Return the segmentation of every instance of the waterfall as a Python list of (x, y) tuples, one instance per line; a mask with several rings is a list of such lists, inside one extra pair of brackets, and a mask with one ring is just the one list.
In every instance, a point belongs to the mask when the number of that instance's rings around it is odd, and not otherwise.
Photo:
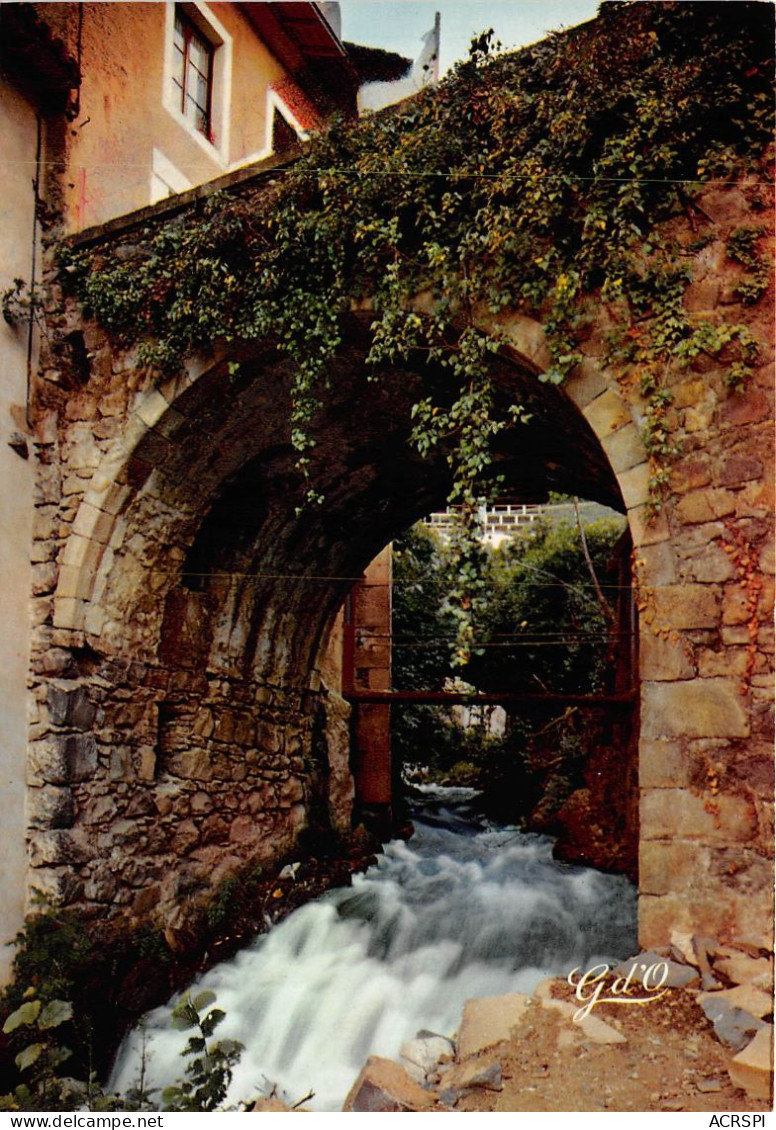
[[(337, 1111), (369, 1053), (395, 1058), (403, 1041), (423, 1028), (450, 1035), (455, 1032), (465, 999), (515, 991), (530, 992), (544, 976), (566, 976), (573, 967), (624, 958), (636, 949), (636, 890), (627, 879), (553, 861), (551, 838), (495, 825), (478, 815), (473, 791), (427, 787), (414, 815), (416, 831), (410, 842), (392, 841), (376, 865), (346, 888), (330, 892), (293, 913), (288, 919), (197, 980), (194, 989), (212, 988), (227, 1016), (217, 1034), (240, 1040), (246, 1048), (235, 1071), (228, 1102), (256, 1097), (273, 1086), (291, 1104), (314, 1090), (309, 1110)], [(148, 1078), (160, 1089), (182, 1075), (186, 1063), (179, 1055), (185, 1039), (170, 1026), (168, 1006), (149, 1013), (144, 1022)], [(121, 1047), (109, 1086), (118, 1091), (129, 1089), (139, 1075), (141, 1031), (135, 1028)]]

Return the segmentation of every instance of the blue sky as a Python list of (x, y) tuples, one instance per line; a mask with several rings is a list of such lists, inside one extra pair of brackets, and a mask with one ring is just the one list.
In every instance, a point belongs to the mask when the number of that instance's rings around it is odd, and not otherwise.
[(442, 74), (455, 60), (466, 56), (472, 36), (492, 27), (505, 48), (513, 48), (533, 42), (561, 26), (570, 26), (593, 17), (598, 9), (598, 0), (435, 0), (341, 0), (343, 39), (396, 51), (414, 59), (422, 48), (422, 36), (433, 27), (435, 11), (441, 12), (441, 40), (440, 61)]

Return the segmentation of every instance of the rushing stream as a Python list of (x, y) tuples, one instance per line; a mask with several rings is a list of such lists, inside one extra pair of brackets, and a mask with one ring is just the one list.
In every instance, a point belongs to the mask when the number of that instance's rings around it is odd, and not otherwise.
[[(303, 907), (230, 960), (213, 968), (199, 979), (195, 989), (211, 988), (227, 1016), (217, 1033), (240, 1040), (245, 1046), (229, 1095), (230, 1102), (256, 1096), (275, 1083), (279, 1093), (293, 1103), (314, 1090), (308, 1109), (338, 1110), (369, 1053), (395, 1058), (402, 1042), (423, 1028), (451, 1035), (457, 1027), (465, 999), (533, 989), (543, 976), (566, 975), (574, 966), (630, 956), (636, 946), (636, 892), (627, 879), (554, 862), (549, 838), (497, 826), (479, 816), (471, 790), (425, 787), (424, 800), (413, 813), (416, 831), (410, 842), (390, 842), (378, 863), (346, 889), (336, 890)], [(145, 1018), (147, 1074), (155, 1085), (167, 1085), (182, 1075), (185, 1063), (179, 1054), (186, 1037), (171, 1028), (167, 1006)], [(110, 1087), (126, 1091), (138, 1078), (140, 1037), (136, 1029), (122, 1046)]]

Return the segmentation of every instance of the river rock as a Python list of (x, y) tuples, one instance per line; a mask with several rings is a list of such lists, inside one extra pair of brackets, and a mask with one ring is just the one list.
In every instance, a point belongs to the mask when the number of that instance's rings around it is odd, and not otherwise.
[(457, 1053), (459, 1060), (475, 1056), (481, 1052), (509, 1038), (511, 1031), (521, 1020), (526, 1010), (528, 999), (524, 993), (512, 993), (497, 997), (469, 999), (465, 1003), (457, 1043)]
[(713, 1025), (715, 1033), (720, 1042), (737, 1052), (742, 1050), (751, 1040), (754, 1033), (764, 1027), (764, 1023), (745, 1010), (734, 1006), (719, 993), (709, 993), (698, 999), (704, 1012)]
[(773, 1045), (773, 1026), (767, 1025), (758, 1030), (753, 1040), (732, 1059), (728, 1069), (731, 1080), (735, 1085), (744, 1089), (750, 1098), (768, 1100), (771, 1096), (773, 1081), (772, 1049)]
[(698, 998), (703, 1008), (704, 1001), (715, 999), (724, 1000), (733, 1007), (743, 1010), (760, 1019), (773, 1011), (773, 1000), (771, 995), (751, 985), (742, 984), (733, 988), (707, 994), (703, 993)]
[(477, 1088), (495, 1091), (503, 1090), (502, 1073), (502, 1065), (499, 1059), (491, 1057), (479, 1057), (474, 1059), (469, 1059), (457, 1065), (445, 1077), (445, 1086), (459, 1093)]
[(417, 1082), (423, 1084), (428, 1076), (439, 1064), (453, 1059), (456, 1048), (450, 1039), (438, 1034), (422, 1030), (414, 1038), (403, 1043), (400, 1050), (400, 1058), (407, 1073)]
[(739, 954), (714, 961), (715, 969), (736, 985), (752, 985), (767, 992), (773, 989), (773, 971), (771, 963), (767, 958), (753, 957), (743, 954)]
[(423, 1089), (399, 1064), (377, 1056), (370, 1056), (348, 1095), (343, 1108), (344, 1112), (374, 1113), (379, 1112), (420, 1112), (434, 1110), (436, 1106), (436, 1094)]
[[(661, 988), (683, 988), (699, 982), (699, 975), (698, 970), (689, 965), (673, 961), (653, 951), (646, 951), (621, 963), (613, 971), (616, 976), (627, 977), (635, 963), (636, 969), (631, 979), (631, 984), (643, 984), (643, 978), (647, 970), (659, 964), (661, 969), (657, 979), (662, 975), (662, 966), (666, 967), (666, 978), (663, 982)], [(656, 979), (654, 970), (650, 975), (651, 986), (654, 990)]]
[(557, 1012), (574, 1024), (586, 1038), (597, 1044), (607, 1044), (628, 1043), (627, 1038), (613, 1027), (601, 1019), (589, 1013), (578, 1021), (574, 1020), (577, 1010), (585, 1006), (551, 998), (545, 997), (540, 1000), (543, 1008)]

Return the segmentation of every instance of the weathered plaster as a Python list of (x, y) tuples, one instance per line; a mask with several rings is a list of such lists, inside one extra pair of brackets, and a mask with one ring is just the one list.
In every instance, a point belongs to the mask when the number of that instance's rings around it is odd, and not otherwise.
[[(26, 804), (25, 773), (27, 714), (27, 672), (29, 661), (29, 592), (50, 593), (56, 583), (56, 569), (51, 562), (38, 561), (31, 567), (30, 556), (33, 522), (34, 458), (25, 418), (27, 374), (28, 325), (24, 322), (12, 327), (0, 318), (0, 353), (3, 359), (0, 380), (0, 480), (4, 489), (0, 514), (0, 705), (0, 804), (3, 815), (3, 849), (0, 864), (0, 984), (7, 974), (13, 953), (4, 944), (14, 936), (21, 923), (26, 895), (25, 808)], [(6, 180), (3, 196), (4, 223), (0, 237), (0, 293), (12, 285), (14, 278), (29, 276), (32, 253), (34, 200), (31, 185), (36, 173), (36, 117), (34, 109), (3, 80), (0, 84), (0, 118), (3, 124), (3, 154)]]

